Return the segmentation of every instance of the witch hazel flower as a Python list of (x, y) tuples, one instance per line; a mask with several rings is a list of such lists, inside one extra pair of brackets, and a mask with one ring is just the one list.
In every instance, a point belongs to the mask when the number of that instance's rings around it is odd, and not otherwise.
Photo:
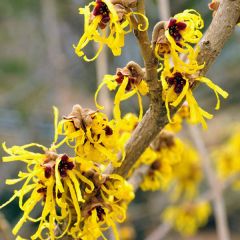
[(138, 98), (139, 108), (139, 120), (141, 120), (143, 115), (142, 99), (141, 95), (144, 96), (149, 92), (148, 86), (145, 80), (145, 73), (141, 67), (137, 63), (130, 61), (125, 68), (118, 68), (115, 75), (105, 75), (103, 81), (99, 86), (95, 94), (95, 102), (98, 109), (104, 109), (104, 107), (98, 104), (97, 99), (99, 92), (105, 84), (110, 91), (117, 90), (114, 101), (114, 107), (113, 112), (115, 120), (120, 120), (121, 116), (120, 103), (130, 98), (136, 94)]
[(215, 107), (217, 111), (220, 107), (220, 101), (219, 94), (224, 98), (228, 98), (228, 93), (221, 88), (215, 84), (209, 79), (203, 76), (199, 76), (199, 72), (197, 71), (193, 74), (189, 74), (188, 72), (180, 71), (181, 67), (179, 65), (175, 65), (171, 66), (170, 59), (165, 55), (164, 64), (164, 68), (161, 74), (161, 81), (163, 89), (162, 96), (167, 110), (167, 114), (170, 124), (172, 121), (170, 114), (170, 107), (176, 107), (180, 105), (185, 98), (189, 108), (189, 121), (192, 123), (201, 123), (204, 129), (208, 127), (206, 123), (205, 118), (210, 119), (214, 116), (208, 113), (200, 107), (199, 107), (198, 103), (194, 97), (192, 92), (192, 88), (194, 87), (197, 82), (206, 84), (210, 89), (212, 89), (215, 94), (217, 99), (217, 103)]
[[(83, 8), (79, 8), (79, 13), (84, 15), (84, 32), (77, 45), (74, 45), (75, 53), (80, 57), (84, 57), (84, 60), (88, 61), (92, 61), (96, 59), (102, 50), (104, 45), (107, 45), (111, 50), (114, 56), (118, 56), (121, 55), (121, 50), (124, 45), (124, 39), (126, 34), (130, 33), (133, 29), (137, 29), (140, 31), (146, 31), (148, 28), (148, 20), (145, 15), (137, 12), (132, 11), (131, 7), (135, 6), (136, 3), (125, 5), (112, 0), (97, 0), (93, 1)], [(89, 59), (83, 50), (90, 41), (93, 41), (99, 43), (99, 47), (97, 52), (93, 58)], [(142, 24), (138, 24), (135, 15), (139, 15), (143, 18), (145, 22), (145, 26), (142, 26)]]
[[(22, 238), (17, 234), (26, 221), (37, 223), (37, 229), (30, 239), (49, 239), (53, 240), (61, 237), (69, 231), (73, 229), (79, 228), (81, 217), (81, 210), (79, 204), (85, 202), (84, 195), (92, 192), (94, 188), (93, 183), (85, 177), (83, 172), (81, 172), (79, 167), (80, 161), (74, 157), (71, 157), (66, 154), (60, 154), (56, 151), (65, 143), (66, 139), (64, 139), (59, 143), (57, 143), (58, 138), (57, 129), (57, 122), (58, 110), (54, 107), (55, 119), (55, 133), (54, 141), (49, 149), (45, 146), (35, 143), (28, 144), (21, 146), (15, 146), (8, 148), (4, 142), (3, 149), (9, 156), (3, 156), (3, 162), (23, 162), (26, 166), (25, 170), (18, 173), (18, 178), (14, 179), (8, 179), (5, 184), (12, 185), (23, 182), (22, 187), (14, 192), (13, 196), (5, 203), (0, 206), (1, 209), (18, 197), (19, 207), (23, 211), (23, 215), (16, 225), (13, 229), (13, 233), (18, 239)], [(60, 227), (64, 218), (68, 223), (64, 228), (61, 236), (55, 236), (55, 227), (57, 223)], [(32, 217), (32, 211), (41, 205), (41, 215), (37, 218)], [(69, 226), (72, 220), (72, 211), (74, 211), (76, 216), (76, 221), (73, 226)], [(81, 190), (79, 185), (86, 185), (85, 189)], [(35, 151), (30, 150), (34, 147)], [(71, 204), (73, 207), (69, 208)]]
[(118, 151), (123, 152), (123, 149), (119, 147), (118, 142), (118, 131), (115, 123), (113, 120), (109, 121), (106, 115), (103, 113), (86, 108), (82, 108), (79, 104), (73, 106), (72, 112), (62, 120), (58, 123), (58, 134), (65, 137), (67, 145), (74, 149), (76, 156), (83, 158), (96, 163), (101, 164), (105, 166), (111, 162), (115, 166), (119, 166), (121, 163), (118, 158)]
[[(153, 46), (155, 55), (158, 59), (162, 61), (165, 57), (170, 58), (174, 65), (181, 66), (182, 71), (188, 72), (189, 74), (193, 73), (198, 70), (202, 69), (205, 65), (199, 65), (197, 62), (198, 48), (194, 49), (193, 45), (198, 43), (202, 39), (202, 34), (201, 29), (203, 28), (204, 24), (203, 20), (198, 12), (192, 9), (189, 9), (177, 14), (168, 21), (163, 21), (158, 23), (155, 27), (153, 33)], [(182, 57), (186, 59), (183, 62)]]

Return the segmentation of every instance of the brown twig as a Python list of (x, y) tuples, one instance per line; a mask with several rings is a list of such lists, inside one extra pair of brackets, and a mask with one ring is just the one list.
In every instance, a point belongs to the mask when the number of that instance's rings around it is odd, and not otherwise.
[(169, 0), (158, 0), (158, 11), (161, 18), (161, 20), (166, 21), (170, 18), (170, 4)]
[(169, 233), (172, 228), (172, 225), (168, 223), (163, 223), (159, 225), (145, 240), (159, 240), (164, 239), (167, 234)]
[[(146, 73), (146, 80), (148, 84), (150, 92), (150, 107), (140, 124), (137, 127), (129, 141), (126, 146), (126, 157), (123, 163), (120, 168), (116, 169), (115, 172), (125, 177), (127, 176), (128, 172), (146, 148), (159, 132), (162, 126), (163, 126), (167, 123), (167, 119), (163, 117), (166, 113), (165, 108), (160, 107), (164, 105), (160, 94), (161, 92), (161, 85), (158, 81), (158, 77), (157, 72), (158, 62), (151, 47), (151, 43), (147, 32), (143, 32), (135, 30), (135, 35), (138, 40), (142, 55), (143, 56)], [(145, 12), (144, 0), (139, 0), (137, 7), (137, 11), (144, 14)], [(143, 20), (139, 17), (138, 22), (144, 24)]]
[(9, 224), (5, 218), (3, 214), (0, 213), (0, 235), (2, 238), (0, 239), (8, 240), (12, 240), (14, 239), (12, 234), (11, 232), (11, 228)]

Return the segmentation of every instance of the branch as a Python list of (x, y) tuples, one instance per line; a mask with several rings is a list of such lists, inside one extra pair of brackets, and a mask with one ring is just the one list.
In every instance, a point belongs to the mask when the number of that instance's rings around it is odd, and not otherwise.
[[(157, 135), (159, 131), (161, 131), (168, 122), (166, 113), (161, 94), (161, 87), (157, 75), (157, 61), (151, 48), (147, 32), (136, 32), (135, 34), (139, 42), (140, 47), (144, 60), (146, 71), (147, 81), (149, 85), (151, 105), (140, 124), (136, 128), (126, 146), (126, 158), (120, 167), (114, 171), (124, 177), (126, 177), (129, 171), (144, 151)], [(200, 49), (199, 55), (197, 60), (199, 64), (205, 63), (205, 67), (201, 71), (200, 75), (205, 75), (205, 74), (221, 51), (224, 45), (230, 37), (232, 33), (240, 15), (240, 0), (223, 0), (216, 14), (203, 39), (198, 45)], [(142, 11), (144, 4), (143, 0), (138, 1), (138, 10)], [(178, 108), (174, 108), (173, 112), (176, 112)]]
[(1, 239), (8, 240), (13, 240), (13, 236), (11, 232), (11, 228), (9, 224), (2, 213), (0, 213), (0, 236), (4, 237)]
[(163, 223), (159, 225), (145, 240), (160, 240), (165, 238), (166, 236), (170, 231), (172, 227), (172, 225), (168, 223)]
[[(146, 80), (148, 84), (149, 88), (150, 96), (150, 108), (146, 113), (142, 121), (138, 125), (131, 138), (126, 146), (126, 157), (120, 168), (113, 170), (118, 174), (122, 175), (123, 177), (127, 176), (128, 172), (150, 143), (154, 139), (161, 129), (161, 126), (163, 126), (167, 123), (167, 119), (164, 117), (166, 114), (166, 110), (159, 107), (164, 105), (162, 99), (161, 94), (162, 90), (160, 82), (158, 80), (157, 67), (158, 69), (158, 62), (151, 47), (151, 43), (147, 31), (143, 32), (135, 30), (135, 35), (138, 40), (142, 55), (143, 56), (146, 73)], [(144, 14), (145, 8), (144, 4), (144, 0), (138, 1), (137, 11)], [(139, 18), (138, 21), (143, 24), (143, 19)]]
[(212, 197), (214, 210), (214, 215), (216, 222), (217, 233), (219, 240), (230, 240), (230, 234), (228, 226), (226, 209), (225, 207), (224, 200), (222, 192), (222, 188), (220, 187), (211, 164), (211, 159), (210, 159), (208, 151), (202, 138), (202, 136), (198, 126), (189, 126), (190, 133), (194, 143), (198, 151), (201, 156), (203, 170), (204, 170), (209, 186), (212, 193)]
[(212, 22), (199, 45), (200, 47), (200, 52), (198, 56), (198, 60), (199, 64), (205, 63), (205, 67), (201, 70), (201, 75), (205, 75), (205, 74), (213, 63), (218, 55), (219, 55), (225, 44), (232, 34), (240, 16), (240, 0), (222, 0), (220, 5), (214, 17)]
[(161, 18), (161, 20), (166, 21), (170, 18), (170, 4), (169, 0), (158, 0), (157, 7), (158, 5), (158, 11)]

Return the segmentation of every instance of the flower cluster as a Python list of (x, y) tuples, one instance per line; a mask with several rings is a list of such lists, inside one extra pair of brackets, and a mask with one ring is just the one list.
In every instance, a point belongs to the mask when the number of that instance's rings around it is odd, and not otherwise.
[(171, 185), (171, 192), (172, 200), (177, 201), (179, 198), (192, 199), (197, 195), (198, 191), (198, 187), (203, 178), (199, 158), (195, 150), (185, 143), (181, 141), (173, 135), (165, 132), (161, 133), (158, 139), (159, 143), (155, 142), (154, 146), (148, 148), (142, 155), (134, 166), (131, 172), (136, 169), (143, 164), (150, 166), (149, 170), (144, 179), (140, 187), (144, 191), (168, 190)]
[(164, 211), (162, 216), (164, 221), (169, 223), (174, 226), (175, 229), (182, 234), (187, 236), (195, 234), (198, 228), (203, 226), (206, 224), (209, 217), (211, 213), (211, 208), (208, 202), (201, 202), (197, 203), (185, 203), (181, 205), (177, 206), (173, 206), (169, 207)]
[[(71, 114), (64, 118), (62, 121), (58, 122), (58, 110), (54, 107), (55, 119), (55, 134), (54, 141), (50, 148), (34, 143), (21, 146), (6, 147), (5, 142), (2, 147), (9, 156), (3, 157), (3, 162), (10, 162), (19, 161), (25, 163), (26, 167), (25, 171), (20, 171), (17, 179), (7, 179), (6, 184), (11, 185), (23, 182), (22, 186), (19, 190), (15, 190), (13, 195), (7, 202), (0, 206), (2, 208), (18, 197), (19, 206), (23, 213), (22, 217), (13, 229), (13, 234), (17, 235), (23, 224), (27, 221), (38, 223), (38, 227), (35, 233), (31, 237), (31, 239), (49, 239), (53, 240), (68, 235), (72, 236), (75, 239), (96, 239), (101, 236), (105, 237), (103, 232), (112, 226), (116, 239), (118, 239), (118, 234), (116, 229), (115, 222), (121, 222), (125, 220), (127, 207), (130, 202), (134, 197), (134, 193), (131, 185), (126, 182), (121, 176), (114, 174), (103, 174), (104, 167), (110, 162), (114, 164), (119, 164), (112, 158), (113, 154), (114, 144), (118, 145), (117, 138), (113, 136), (117, 132), (112, 124), (107, 120), (106, 116), (101, 113), (86, 109), (81, 108), (79, 105), (75, 105)], [(64, 153), (59, 153), (59, 148), (64, 145), (74, 148), (74, 156)], [(33, 217), (32, 212), (36, 207), (42, 207), (41, 214), (38, 218)], [(56, 230), (56, 223), (61, 230), (59, 235)], [(63, 139), (59, 141), (59, 134), (64, 135)], [(18, 235), (17, 239), (22, 239)]]
[[(96, 59), (100, 53), (104, 45), (107, 45), (111, 50), (114, 56), (118, 56), (121, 55), (121, 49), (124, 45), (124, 39), (125, 35), (129, 33), (136, 28), (140, 31), (146, 31), (148, 27), (148, 19), (143, 15), (137, 12), (133, 12), (130, 7), (134, 7), (136, 3), (130, 6), (118, 3), (119, 4), (113, 4), (111, 0), (97, 0), (92, 2), (83, 8), (79, 8), (79, 13), (84, 15), (84, 32), (78, 43), (75, 47), (75, 53), (80, 57), (84, 56), (84, 60), (88, 61), (92, 61)], [(93, 42), (99, 43), (99, 48), (96, 54), (93, 58), (89, 59), (85, 54), (83, 50), (90, 41), (95, 41)], [(145, 26), (138, 24), (134, 15), (138, 15), (144, 18)]]
[[(58, 110), (54, 108), (54, 125), (55, 131), (54, 140), (49, 148), (36, 143), (8, 148), (4, 142), (3, 147), (8, 156), (3, 157), (3, 162), (10, 162), (19, 161), (26, 164), (25, 170), (19, 172), (17, 179), (7, 179), (6, 184), (13, 185), (22, 182), (22, 186), (19, 190), (15, 190), (13, 196), (5, 203), (0, 206), (2, 208), (17, 198), (23, 215), (12, 231), (18, 240), (22, 239), (18, 233), (20, 229), (26, 221), (38, 223), (36, 231), (32, 234), (31, 239), (58, 239), (68, 235), (75, 239), (87, 240), (106, 239), (104, 232), (111, 227), (116, 240), (119, 239), (116, 223), (121, 223), (125, 220), (128, 206), (134, 197), (134, 189), (121, 175), (107, 173), (109, 163), (115, 168), (120, 166), (125, 157), (124, 147), (143, 116), (142, 96), (149, 94), (149, 88), (146, 81), (145, 70), (134, 62), (129, 62), (124, 68), (118, 68), (115, 75), (105, 75), (95, 94), (95, 102), (98, 109), (105, 108), (97, 103), (98, 93), (105, 84), (110, 91), (116, 90), (113, 112), (114, 120), (109, 120), (104, 113), (85, 108), (78, 105), (73, 106), (72, 112), (58, 122)], [(127, 177), (131, 177), (132, 173), (143, 164), (148, 165), (149, 169), (140, 186), (143, 191), (167, 190), (171, 189), (174, 202), (183, 198), (192, 202), (167, 208), (163, 215), (164, 220), (172, 225), (180, 232), (187, 235), (195, 233), (197, 228), (205, 224), (211, 211), (208, 202), (193, 203), (192, 199), (197, 195), (200, 182), (203, 178), (197, 153), (190, 147), (174, 136), (172, 132), (179, 132), (183, 118), (192, 123), (201, 123), (205, 129), (207, 125), (205, 119), (211, 119), (212, 115), (201, 108), (194, 97), (192, 91), (198, 83), (204, 83), (215, 93), (217, 100), (215, 109), (219, 109), (220, 103), (219, 95), (227, 99), (228, 93), (215, 84), (209, 79), (201, 75), (204, 64), (200, 65), (197, 60), (199, 49), (193, 46), (200, 41), (204, 24), (200, 14), (194, 10), (186, 10), (181, 13), (177, 14), (167, 22), (160, 22), (155, 28), (153, 35), (152, 48), (159, 63), (159, 80), (161, 84), (161, 96), (165, 104), (169, 123), (142, 155), (129, 172)], [(74, 48), (77, 55), (87, 61), (92, 61), (97, 58), (105, 45), (110, 48), (114, 56), (119, 56), (124, 45), (124, 36), (134, 30), (139, 33), (148, 29), (148, 20), (142, 13), (134, 12), (133, 8), (137, 7), (137, 0), (126, 1), (104, 0), (95, 0), (79, 10), (80, 14), (84, 15), (84, 32), (78, 43)], [(238, 163), (239, 151), (239, 134), (232, 138), (229, 145), (218, 158), (218, 169), (220, 176), (224, 178), (239, 173), (240, 167)], [(119, 104), (137, 94), (139, 109), (139, 117), (129, 113), (122, 118)], [(89, 59), (85, 53), (85, 47), (92, 41), (98, 43), (99, 47), (95, 56)], [(187, 101), (172, 119), (171, 110), (181, 105), (185, 99)], [(41, 208), (41, 215), (36, 218), (33, 214), (34, 208)], [(69, 152), (65, 153), (59, 150), (63, 145)]]
[(169, 186), (170, 183), (173, 176), (173, 166), (181, 160), (181, 156), (183, 149), (183, 144), (179, 139), (175, 137), (171, 134), (167, 132), (163, 131), (157, 138), (152, 146), (146, 149), (145, 151), (133, 167), (132, 171), (136, 169), (143, 164), (150, 166), (148, 173), (144, 177), (143, 181), (140, 186), (143, 191), (150, 191), (148, 190), (155, 191), (160, 189), (165, 191)]
[(134, 198), (134, 194), (132, 186), (126, 182), (123, 178), (115, 174), (110, 174), (112, 175), (102, 177), (95, 182), (95, 185), (98, 181), (98, 188), (96, 188), (95, 194), (89, 202), (85, 208), (83, 212), (84, 216), (83, 226), (81, 231), (74, 235), (75, 238), (79, 238), (85, 240), (91, 239), (95, 240), (102, 236), (105, 239), (103, 232), (107, 230), (110, 226), (113, 230), (114, 235), (117, 240), (119, 239), (117, 228), (114, 222), (122, 223), (126, 218), (126, 213), (127, 207), (130, 201)]
[(120, 149), (117, 143), (118, 137), (118, 132), (115, 125), (114, 121), (109, 121), (106, 115), (100, 112), (82, 108), (80, 105), (75, 105), (71, 113), (62, 120), (60, 122), (58, 125), (58, 134), (65, 136), (66, 143), (71, 147), (74, 148), (76, 154), (85, 158), (92, 161), (102, 164), (106, 165), (111, 162), (114, 166), (118, 166), (121, 164), (118, 160), (117, 155)]
[[(199, 13), (193, 10), (186, 10), (176, 15), (164, 24), (159, 24), (159, 27), (155, 29), (156, 32), (153, 41), (156, 55), (163, 63), (160, 80), (161, 80), (163, 90), (162, 93), (162, 97), (165, 102), (169, 122), (172, 122), (170, 114), (170, 107), (176, 107), (180, 105), (185, 98), (189, 106), (189, 119), (191, 123), (202, 123), (203, 127), (207, 127), (205, 119), (211, 119), (212, 115), (202, 109), (198, 104), (193, 95), (192, 90), (197, 83), (203, 83), (213, 90), (217, 98), (217, 103), (215, 109), (219, 109), (220, 105), (219, 94), (225, 99), (229, 94), (223, 90), (209, 79), (200, 75), (200, 71), (205, 65), (198, 65), (197, 58), (199, 50), (198, 48), (194, 49), (193, 45), (199, 42), (202, 36), (201, 30), (204, 25), (203, 21)], [(184, 55), (185, 60), (182, 60), (181, 55)]]

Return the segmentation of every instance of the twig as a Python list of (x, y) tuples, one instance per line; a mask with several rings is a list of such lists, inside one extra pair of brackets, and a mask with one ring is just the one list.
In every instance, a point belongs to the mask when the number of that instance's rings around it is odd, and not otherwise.
[(170, 18), (170, 4), (169, 0), (158, 0), (158, 9), (159, 15), (161, 18), (161, 20), (166, 21)]
[[(146, 113), (142, 121), (138, 125), (131, 138), (126, 146), (126, 157), (120, 168), (116, 169), (115, 172), (125, 177), (127, 176), (128, 172), (140, 156), (150, 143), (156, 136), (164, 125), (167, 123), (167, 119), (165, 118), (166, 112), (165, 108), (160, 107), (164, 105), (160, 94), (161, 92), (161, 85), (158, 81), (158, 77), (157, 72), (158, 62), (152, 50), (150, 40), (147, 32), (135, 31), (135, 36), (137, 37), (143, 58), (146, 71), (146, 80), (148, 84), (150, 92), (150, 107)], [(137, 11), (144, 14), (145, 8), (144, 4), (144, 0), (138, 1)], [(144, 24), (143, 20), (140, 17), (138, 22)]]
[(14, 239), (12, 234), (11, 232), (11, 228), (9, 224), (3, 215), (3, 214), (0, 213), (0, 235), (2, 238), (0, 239), (8, 240), (12, 240)]
[(200, 51), (198, 57), (198, 63), (200, 64), (205, 63), (205, 67), (202, 69), (201, 74), (204, 75), (208, 70), (215, 60), (220, 53), (228, 39), (229, 39), (233, 32), (240, 15), (240, 0), (221, 0), (221, 3), (217, 12), (212, 21), (202, 40), (199, 45), (200, 45)]
[(216, 222), (217, 231), (218, 239), (221, 240), (230, 240), (230, 234), (228, 226), (227, 217), (224, 201), (222, 194), (222, 189), (219, 185), (219, 183), (216, 178), (215, 173), (211, 165), (211, 159), (210, 159), (208, 151), (202, 138), (201, 133), (198, 127), (199, 126), (189, 126), (190, 133), (192, 138), (199, 153), (201, 157), (203, 168), (205, 172), (211, 191), (213, 195), (213, 200), (214, 214)]
[(147, 240), (160, 240), (164, 238), (170, 231), (172, 227), (172, 225), (167, 223), (163, 223), (157, 227), (147, 238), (144, 239)]
[(128, 181), (133, 187), (135, 192), (136, 192), (140, 185), (143, 181), (144, 176), (146, 175), (149, 170), (150, 165), (144, 165), (140, 166), (137, 170), (135, 170), (131, 177)]
[[(144, 60), (147, 76), (147, 81), (149, 85), (151, 104), (143, 119), (133, 133), (133, 134), (126, 146), (126, 157), (123, 163), (115, 172), (126, 178), (129, 171), (146, 148), (153, 140), (161, 129), (162, 130), (168, 121), (166, 115), (165, 107), (163, 107), (163, 103), (161, 95), (161, 87), (158, 81), (156, 72), (157, 66), (157, 62), (152, 51), (147, 33), (145, 32), (136, 32), (136, 36), (138, 40)], [(202, 76), (206, 73), (214, 61), (221, 51), (224, 45), (230, 37), (232, 33), (240, 15), (240, 0), (224, 0), (221, 4), (203, 39), (198, 45), (200, 49), (198, 60), (199, 63), (205, 63), (205, 65), (201, 72)], [(138, 11), (143, 12), (144, 1), (138, 1)], [(173, 110), (177, 111), (178, 107)]]

